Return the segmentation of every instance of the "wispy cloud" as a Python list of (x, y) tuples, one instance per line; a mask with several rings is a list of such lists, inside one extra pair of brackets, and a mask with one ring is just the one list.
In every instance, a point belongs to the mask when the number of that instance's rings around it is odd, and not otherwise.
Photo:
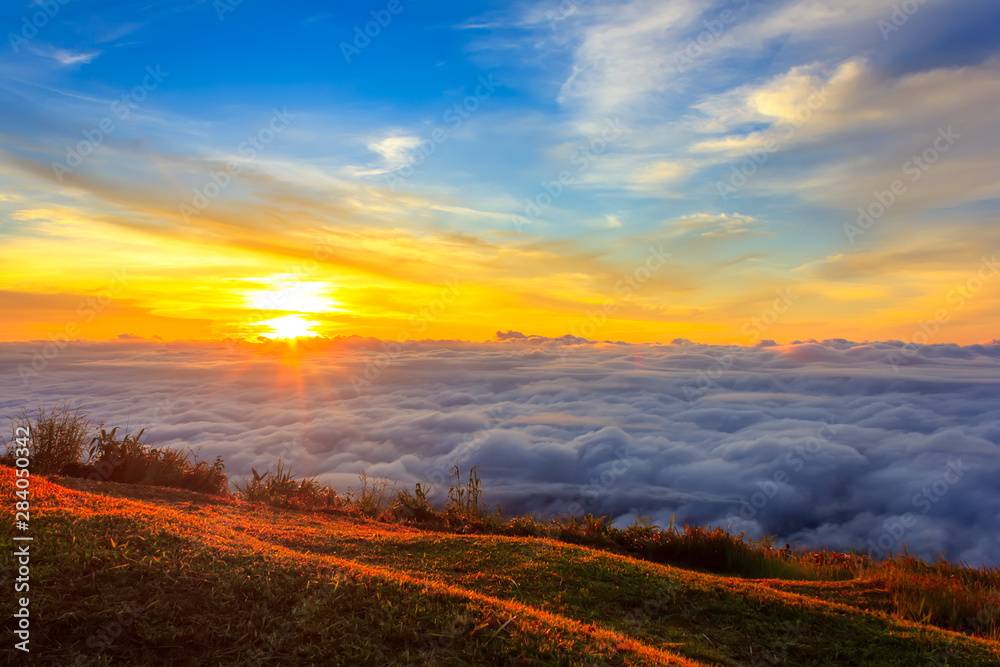
[(101, 55), (102, 51), (98, 50), (80, 51), (50, 47), (33, 47), (33, 49), (38, 55), (55, 60), (61, 64), (67, 66), (81, 64), (88, 64)]

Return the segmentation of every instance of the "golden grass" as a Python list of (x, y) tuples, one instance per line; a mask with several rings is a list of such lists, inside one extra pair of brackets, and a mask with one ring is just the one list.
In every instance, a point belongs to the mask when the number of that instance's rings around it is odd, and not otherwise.
[[(254, 655), (260, 664), (380, 664), (588, 664), (923, 664), (946, 657), (951, 665), (1000, 664), (1000, 646), (994, 641), (953, 633), (896, 612), (893, 584), (884, 576), (869, 580), (813, 582), (727, 577), (649, 562), (623, 554), (541, 538), (457, 534), (325, 513), (290, 512), (234, 499), (166, 489), (64, 479), (75, 491), (33, 476), (33, 515), (37, 544), (46, 545), (47, 559), (39, 570), (38, 641), (48, 643), (50, 659), (61, 660), (79, 651), (96, 659), (113, 658), (116, 664), (157, 664), (164, 647), (192, 641), (198, 652), (187, 664), (243, 664)], [(135, 622), (97, 657), (87, 653), (87, 641), (119, 608), (141, 601)], [(0, 487), (13, 488), (12, 470), (0, 467)]]

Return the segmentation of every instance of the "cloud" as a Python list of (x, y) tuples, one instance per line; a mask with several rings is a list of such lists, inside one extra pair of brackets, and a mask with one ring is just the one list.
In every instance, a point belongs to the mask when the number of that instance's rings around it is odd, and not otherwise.
[(758, 184), (765, 193), (792, 192), (800, 197), (836, 208), (847, 202), (866, 205), (876, 190), (883, 191), (898, 179), (906, 191), (891, 208), (890, 216), (970, 203), (1000, 197), (1000, 190), (987, 175), (996, 171), (998, 142), (993, 131), (999, 116), (991, 111), (1000, 104), (1000, 77), (996, 59), (973, 66), (941, 68), (891, 78), (863, 59), (853, 58), (833, 67), (815, 64), (793, 68), (762, 83), (748, 84), (704, 99), (693, 107), (704, 115), (694, 126), (701, 132), (713, 133), (690, 146), (692, 153), (723, 158), (736, 164), (755, 154), (785, 154), (798, 168), (762, 170)]
[(58, 61), (61, 65), (89, 64), (103, 52), (99, 50), (85, 51), (75, 51), (59, 48), (46, 47), (33, 49), (38, 55)]
[[(0, 343), (0, 371), (8, 380), (0, 394), (4, 411), (67, 400), (107, 423), (149, 428), (156, 444), (200, 448), (202, 458), (224, 457), (228, 473), (241, 476), (284, 459), (296, 471), (347, 488), (362, 468), (407, 485), (430, 480), (440, 500), (451, 466), (480, 466), (489, 499), (514, 510), (595, 512), (626, 521), (635, 516), (721, 526), (807, 545), (894, 550), (905, 544), (924, 556), (942, 552), (974, 564), (1000, 564), (1000, 500), (994, 486), (1000, 470), (1000, 412), (997, 408), (1000, 344), (904, 346), (899, 342), (808, 341), (743, 348), (706, 346), (688, 341), (642, 345), (535, 336), (509, 331), (488, 342), (422, 341), (396, 345), (359, 337), (300, 342), (295, 351), (277, 344), (229, 347), (217, 342), (162, 342), (129, 338), (101, 343), (75, 342), (60, 349), (52, 342)], [(18, 370), (35, 363), (40, 372), (22, 384)]]
[(561, 87), (558, 100), (564, 104), (584, 105), (596, 114), (605, 114), (643, 102), (649, 94), (662, 92), (674, 74), (669, 36), (690, 23), (700, 13), (697, 3), (686, 0), (666, 4), (649, 0), (637, 0), (620, 6), (591, 8), (586, 12), (580, 11), (579, 44), (575, 50), (572, 71)]
[(672, 229), (683, 232), (693, 232), (708, 238), (719, 238), (754, 232), (759, 232), (760, 222), (756, 217), (735, 213), (730, 215), (724, 214), (712, 214), (698, 213), (681, 217), (669, 224)]
[(826, 210), (844, 208), (845, 202), (866, 204), (876, 187), (884, 189), (902, 174), (908, 160), (927, 149), (938, 130), (952, 128), (963, 140), (892, 210), (901, 227), (912, 222), (899, 215), (996, 199), (996, 142), (997, 72), (994, 47), (973, 47), (965, 59), (949, 59), (945, 50), (927, 48), (929, 22), (941, 34), (960, 29), (973, 3), (946, 13), (940, 0), (922, 3), (919, 14), (894, 37), (890, 50), (876, 23), (892, 16), (898, 3), (891, 0), (781, 0), (773, 3), (685, 1), (666, 3), (634, 0), (609, 6), (590, 2), (576, 2), (577, 11), (555, 22), (536, 6), (526, 10), (512, 24), (528, 30), (531, 47), (561, 55), (555, 62), (566, 62), (557, 100), (580, 133), (609, 117), (619, 118), (627, 132), (584, 178), (588, 184), (669, 198), (690, 197), (701, 182), (711, 184), (753, 154), (766, 156), (767, 162), (740, 197), (795, 198)]
[(409, 158), (412, 153), (422, 141), (421, 137), (413, 135), (396, 135), (386, 137), (378, 141), (371, 142), (368, 146), (370, 150), (382, 156), (391, 170), (407, 164)]

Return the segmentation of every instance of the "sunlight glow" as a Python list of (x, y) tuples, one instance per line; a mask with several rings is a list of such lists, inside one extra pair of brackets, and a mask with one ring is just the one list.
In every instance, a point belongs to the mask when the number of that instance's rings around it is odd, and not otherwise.
[(271, 289), (244, 290), (240, 293), (246, 306), (260, 312), (272, 311), (287, 314), (260, 321), (249, 323), (250, 327), (265, 327), (269, 330), (256, 334), (267, 338), (282, 339), (317, 336), (321, 335), (315, 329), (321, 322), (303, 317), (303, 314), (314, 313), (330, 314), (351, 312), (341, 307), (342, 303), (329, 296), (329, 292), (333, 286), (327, 282), (309, 281), (299, 281), (295, 275), (287, 274), (276, 274), (258, 281), (269, 285)]
[(258, 335), (268, 338), (279, 339), (316, 336), (320, 335), (313, 329), (320, 324), (316, 321), (305, 319), (300, 315), (293, 314), (253, 323), (250, 326), (264, 326), (272, 328), (270, 332), (262, 332)]
[(330, 297), (327, 293), (331, 286), (322, 282), (305, 282), (295, 281), (294, 276), (277, 275), (264, 279), (271, 285), (271, 289), (246, 291), (242, 292), (247, 304), (254, 309), (292, 312), (311, 313), (345, 312), (340, 303)]

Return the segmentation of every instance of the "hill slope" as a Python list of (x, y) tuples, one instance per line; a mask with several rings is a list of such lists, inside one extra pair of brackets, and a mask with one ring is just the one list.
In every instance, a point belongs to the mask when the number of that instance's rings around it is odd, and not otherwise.
[[(213, 665), (343, 664), (844, 665), (1000, 665), (998, 644), (888, 617), (883, 592), (862, 582), (820, 583), (743, 580), (678, 569), (548, 540), (436, 533), (330, 515), (291, 512), (183, 491), (55, 478), (73, 489), (32, 477), (31, 655), (46, 664)], [(0, 485), (12, 496), (13, 470), (0, 466)], [(15, 661), (25, 654), (9, 651)]]

